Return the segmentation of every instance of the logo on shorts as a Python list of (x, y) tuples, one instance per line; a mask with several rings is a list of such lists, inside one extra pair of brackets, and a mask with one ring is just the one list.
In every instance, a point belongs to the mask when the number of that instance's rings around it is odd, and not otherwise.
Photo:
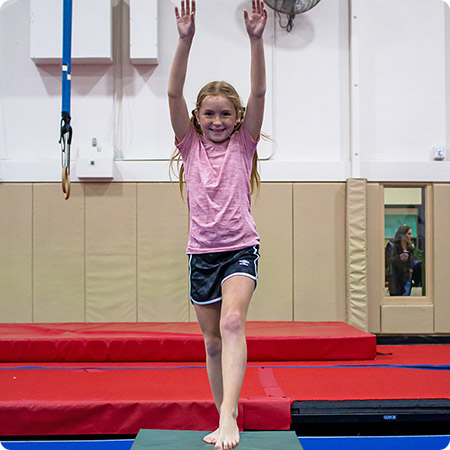
[(250, 262), (247, 260), (239, 260), (239, 265), (243, 266), (247, 266), (245, 267), (249, 266)]

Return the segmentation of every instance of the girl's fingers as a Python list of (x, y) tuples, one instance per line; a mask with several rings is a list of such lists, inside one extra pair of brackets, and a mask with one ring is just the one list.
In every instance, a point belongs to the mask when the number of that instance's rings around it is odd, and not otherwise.
[[(182, 0), (181, 2), (181, 17), (185, 16), (194, 15), (196, 10), (196, 7), (195, 0)], [(177, 7), (175, 7), (176, 11), (178, 11), (177, 19), (178, 17), (179, 19), (180, 15), (179, 11)]]
[(264, 1), (262, 0), (252, 0), (252, 14), (260, 14), (262, 15), (266, 13)]
[(175, 11), (176, 19), (179, 19), (180, 17), (178, 7), (175, 7)]
[(261, 13), (264, 14), (265, 10), (265, 4), (263, 0), (261, 0), (260, 3)]

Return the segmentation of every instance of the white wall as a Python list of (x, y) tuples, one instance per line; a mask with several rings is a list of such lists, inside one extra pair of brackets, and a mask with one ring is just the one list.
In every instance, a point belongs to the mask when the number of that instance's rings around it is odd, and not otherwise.
[(446, 16), (450, 9), (443, 1), (397, 0), (378, 0), (374, 1), (361, 1), (360, 46), (361, 50), (360, 67), (361, 141), (363, 165), (370, 178), (388, 177), (393, 180), (425, 179), (429, 176), (439, 181), (439, 169), (443, 170), (445, 179), (449, 176), (449, 165), (433, 161), (432, 147), (439, 144), (446, 145), (449, 126), (447, 108), (449, 96), (448, 85), (448, 53), (446, 59)]
[[(262, 179), (268, 181), (342, 181), (356, 173), (373, 181), (448, 181), (450, 177), (450, 157), (444, 162), (433, 162), (431, 149), (434, 144), (447, 144), (450, 133), (450, 56), (449, 45), (450, 11), (442, 0), (322, 0), (313, 10), (297, 17), (291, 34), (279, 28), (272, 11), (265, 35), (268, 81), (267, 105), (264, 129), (274, 140), (260, 146)], [(76, 180), (77, 146), (88, 146), (95, 136), (101, 145), (115, 147), (115, 181), (163, 181), (168, 179), (167, 159), (173, 150), (173, 138), (169, 122), (166, 94), (168, 74), (177, 38), (173, 14), (174, 0), (159, 0), (159, 64), (134, 66), (129, 61), (129, 0), (113, 0), (113, 64), (72, 64), (72, 124), (74, 129), (72, 179)], [(60, 174), (59, 126), (61, 85), (60, 65), (36, 65), (30, 58), (30, 0), (8, 0), (0, 10), (0, 176), (5, 181), (58, 181)], [(251, 8), (250, 0), (197, 0), (197, 33), (192, 51), (185, 94), (189, 105), (193, 107), (198, 88), (212, 79), (225, 79), (235, 85), (245, 101), (249, 91), (249, 49), (242, 16), (243, 7)], [(358, 74), (358, 87), (353, 86), (351, 74)], [(352, 147), (360, 152), (358, 159), (351, 158)]]

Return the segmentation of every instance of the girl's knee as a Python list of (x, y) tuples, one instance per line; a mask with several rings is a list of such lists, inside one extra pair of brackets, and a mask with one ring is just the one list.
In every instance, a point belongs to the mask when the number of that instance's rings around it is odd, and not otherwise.
[(215, 357), (221, 354), (222, 348), (222, 342), (220, 336), (210, 335), (212, 336), (204, 336), (205, 346), (207, 355), (210, 357)]
[(231, 334), (241, 334), (244, 330), (245, 325), (242, 318), (241, 314), (236, 311), (232, 312), (226, 314), (221, 320), (220, 326), (222, 335), (226, 334), (230, 335)]

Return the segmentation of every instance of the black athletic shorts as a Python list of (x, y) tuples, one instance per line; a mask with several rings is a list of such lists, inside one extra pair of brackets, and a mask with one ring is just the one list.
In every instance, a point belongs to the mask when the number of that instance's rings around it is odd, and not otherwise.
[(223, 300), (221, 287), (224, 281), (233, 276), (240, 275), (249, 277), (255, 281), (255, 289), (258, 278), (259, 244), (239, 250), (214, 253), (200, 254), (193, 254), (189, 255), (189, 286), (191, 302), (198, 304), (209, 304)]

